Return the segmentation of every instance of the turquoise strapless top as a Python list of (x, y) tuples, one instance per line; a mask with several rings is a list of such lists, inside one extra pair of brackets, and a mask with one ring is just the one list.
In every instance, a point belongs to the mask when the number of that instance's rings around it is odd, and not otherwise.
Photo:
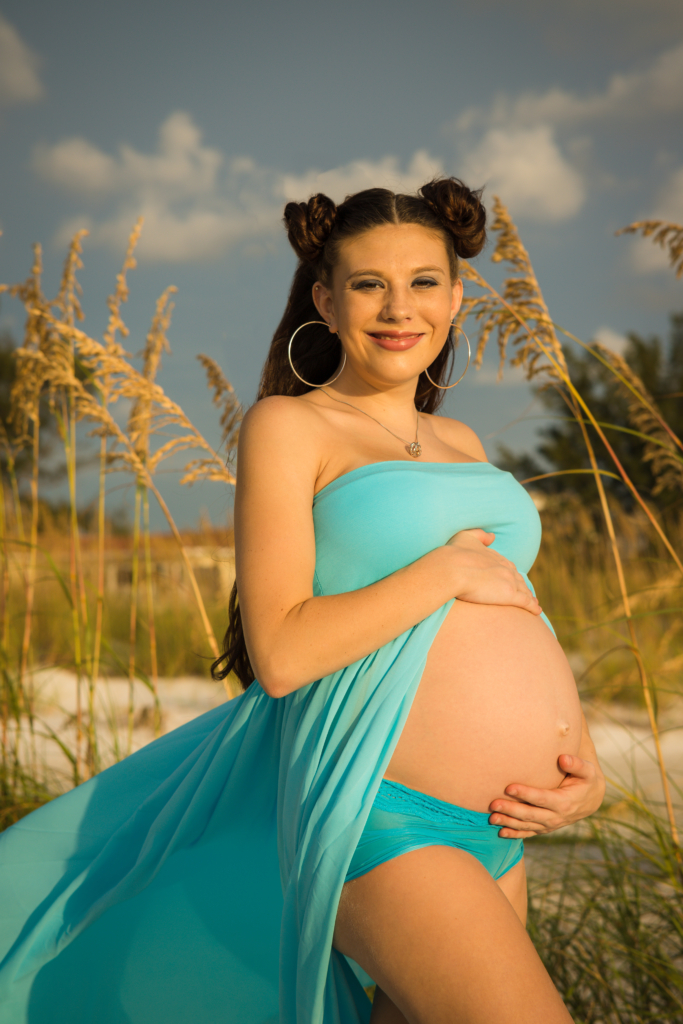
[[(242, 695), (165, 736), (19, 822), (0, 837), (0, 1024), (189, 1024), (360, 1024), (369, 1020), (370, 1005), (351, 963), (331, 949), (336, 907), (348, 867), (416, 692), (431, 644), (452, 603), (448, 602), (425, 620), (365, 658), (276, 701), (255, 683)], [(433, 464), (398, 461), (364, 466), (340, 477), (315, 496), (313, 512), (316, 542), (315, 594), (332, 594), (363, 587), (414, 561), (462, 529), (480, 527), (497, 533), (494, 547), (527, 573), (540, 543), (540, 521), (532, 501), (513, 477), (486, 463)]]
[(365, 465), (338, 478), (315, 495), (313, 511), (316, 545), (315, 593), (335, 594), (362, 588), (406, 566), (447, 541), (458, 531), (478, 527), (497, 534), (492, 547), (514, 563), (526, 575), (537, 555), (541, 539), (541, 520), (530, 496), (511, 475), (486, 462), (456, 463), (412, 463), (393, 461)]

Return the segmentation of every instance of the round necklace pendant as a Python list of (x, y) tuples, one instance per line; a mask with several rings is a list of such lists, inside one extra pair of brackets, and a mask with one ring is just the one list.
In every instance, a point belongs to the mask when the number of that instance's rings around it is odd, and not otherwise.
[(419, 458), (422, 452), (422, 446), (418, 442), (414, 442), (406, 447), (407, 452), (414, 458)]

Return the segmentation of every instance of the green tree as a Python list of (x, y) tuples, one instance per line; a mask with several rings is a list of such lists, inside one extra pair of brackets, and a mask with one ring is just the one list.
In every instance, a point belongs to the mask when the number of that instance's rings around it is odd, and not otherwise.
[[(618, 431), (614, 427), (634, 428), (629, 413), (629, 400), (612, 372), (587, 351), (577, 352), (568, 347), (566, 354), (572, 380), (599, 423), (613, 425), (604, 429), (609, 441), (634, 484), (645, 498), (652, 498), (658, 485), (649, 461), (644, 460), (644, 443), (640, 438)], [(624, 359), (649, 391), (663, 417), (679, 437), (683, 437), (683, 312), (671, 316), (670, 338), (666, 346), (658, 336), (643, 337), (635, 333), (629, 333)], [(539, 431), (541, 440), (533, 454), (517, 455), (501, 444), (497, 464), (512, 473), (520, 480), (559, 470), (590, 468), (579, 426), (572, 417), (561, 390), (546, 384), (535, 391), (545, 407), (557, 420)], [(590, 504), (598, 500), (594, 482), (589, 475), (576, 474), (535, 481), (533, 487), (551, 493), (570, 489)], [(614, 472), (614, 464), (595, 431), (589, 426), (600, 468)], [(623, 483), (604, 477), (605, 487), (627, 507), (631, 507), (632, 497)], [(680, 506), (682, 496), (679, 490), (669, 488), (658, 492), (658, 506), (670, 509)]]

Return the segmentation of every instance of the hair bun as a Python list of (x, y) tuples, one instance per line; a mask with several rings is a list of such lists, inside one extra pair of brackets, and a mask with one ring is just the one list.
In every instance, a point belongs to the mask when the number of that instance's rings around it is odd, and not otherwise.
[(305, 202), (290, 202), (285, 206), (284, 219), (287, 229), (289, 241), (299, 258), (305, 262), (314, 262), (319, 258), (336, 221), (337, 207), (331, 199), (322, 193), (318, 193)]
[(486, 211), (481, 199), (483, 189), (472, 191), (459, 179), (452, 177), (433, 180), (420, 188), (418, 192), (437, 215), (452, 236), (457, 255), (464, 258), (472, 258), (480, 253), (486, 241)]

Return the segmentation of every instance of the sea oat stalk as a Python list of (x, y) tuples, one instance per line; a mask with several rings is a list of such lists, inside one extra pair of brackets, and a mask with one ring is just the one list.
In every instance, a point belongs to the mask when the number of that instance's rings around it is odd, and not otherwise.
[[(99, 467), (98, 508), (97, 587), (95, 623), (89, 689), (89, 753), (92, 773), (98, 770), (99, 759), (94, 721), (95, 717), (95, 695), (100, 666), (104, 601), (105, 569), (106, 491), (106, 479), (108, 455), (107, 447), (108, 437), (107, 431), (102, 429), (100, 438)], [(116, 337), (118, 332), (125, 338), (129, 332), (121, 316), (121, 306), (128, 298), (127, 272), (136, 266), (134, 253), (142, 227), (142, 218), (139, 218), (130, 236), (122, 268), (117, 277), (115, 292), (108, 298), (109, 318), (104, 337), (105, 348), (113, 354), (119, 354), (121, 349)], [(106, 408), (109, 401), (110, 381), (108, 374), (101, 374), (94, 378), (102, 406)]]
[[(138, 491), (142, 494), (147, 625), (150, 660), (151, 680), (154, 699), (154, 718), (153, 727), (155, 736), (160, 735), (161, 721), (158, 687), (158, 673), (150, 530), (148, 489), (143, 479), (138, 477)], [(146, 381), (153, 383), (160, 368), (162, 353), (170, 351), (167, 334), (174, 305), (170, 298), (177, 290), (172, 286), (164, 291), (157, 302), (155, 313), (143, 353), (143, 375)], [(136, 437), (136, 452), (142, 463), (147, 465), (149, 461), (149, 445), (151, 410), (152, 404), (148, 394), (140, 396), (133, 405), (128, 427), (129, 433)]]
[(145, 562), (145, 573), (149, 649), (150, 659), (150, 675), (154, 697), (154, 716), (153, 727), (155, 738), (160, 735), (161, 727), (161, 710), (158, 689), (158, 669), (157, 648), (153, 590), (153, 574), (152, 565), (148, 489), (143, 484), (143, 527)]
[(617, 231), (616, 235), (641, 233), (644, 238), (651, 237), (653, 242), (668, 252), (669, 262), (677, 277), (683, 276), (683, 225), (661, 220), (647, 220), (633, 223)]
[(112, 387), (112, 401), (122, 398), (135, 398), (148, 393), (162, 412), (152, 417), (156, 429), (161, 429), (159, 424), (179, 426), (187, 432), (183, 436), (174, 438), (151, 456), (149, 466), (141, 461), (136, 449), (138, 437), (126, 435), (107, 408), (103, 408), (83, 386), (81, 382), (71, 377), (61, 377), (62, 371), (55, 367), (55, 383), (67, 384), (75, 389), (79, 408), (79, 415), (94, 422), (100, 430), (105, 430), (117, 447), (116, 456), (120, 463), (141, 478), (156, 498), (178, 544), (211, 650), (218, 658), (218, 646), (209, 621), (193, 569), (179, 531), (168, 507), (155, 484), (152, 475), (160, 460), (172, 451), (200, 447), (210, 454), (202, 475), (207, 478), (234, 484), (234, 479), (212, 448), (187, 418), (179, 405), (168, 398), (160, 387), (147, 381), (122, 356), (112, 356), (101, 344), (75, 328), (71, 328), (59, 321), (53, 321), (54, 329), (68, 335), (77, 343), (80, 357), (92, 372), (107, 372), (117, 377)]
[(129, 651), (128, 674), (129, 689), (128, 712), (128, 755), (132, 752), (134, 724), (134, 706), (136, 667), (137, 615), (139, 567), (140, 523), (141, 499), (141, 485), (137, 484), (135, 493), (131, 579), (131, 590), (129, 628)]

